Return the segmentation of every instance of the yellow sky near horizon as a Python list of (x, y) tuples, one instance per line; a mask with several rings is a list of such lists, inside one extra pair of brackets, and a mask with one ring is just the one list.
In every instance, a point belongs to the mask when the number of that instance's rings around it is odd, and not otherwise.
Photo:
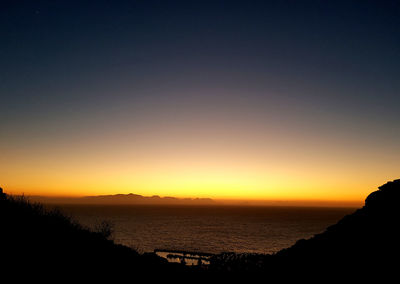
[(206, 197), (215, 199), (254, 200), (303, 200), (355, 202), (362, 202), (368, 194), (387, 181), (397, 178), (395, 160), (387, 155), (385, 164), (376, 164), (378, 153), (370, 152), (365, 156), (366, 149), (350, 147), (341, 152), (336, 148), (327, 149), (299, 141), (290, 144), (290, 138), (277, 141), (269, 140), (268, 148), (262, 143), (252, 142), (251, 146), (242, 144), (246, 140), (237, 138), (226, 145), (217, 140), (208, 141), (204, 138), (201, 144), (190, 141), (163, 141), (163, 143), (134, 143), (130, 144), (125, 141), (104, 141), (95, 143), (92, 139), (70, 141), (68, 145), (61, 141), (52, 146), (32, 143), (30, 147), (9, 149), (2, 157), (0, 168), (1, 186), (8, 192), (17, 194), (57, 196), (79, 196), (126, 193), (133, 193), (149, 196), (153, 195), (183, 197)]

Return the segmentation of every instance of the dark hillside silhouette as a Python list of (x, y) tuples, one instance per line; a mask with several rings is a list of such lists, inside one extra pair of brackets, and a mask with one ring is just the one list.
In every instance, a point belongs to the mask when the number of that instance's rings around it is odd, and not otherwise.
[(330, 227), (323, 233), (315, 236), (309, 240), (298, 241), (293, 247), (278, 252), (276, 257), (280, 263), (287, 263), (291, 266), (296, 266), (300, 261), (302, 274), (310, 274), (316, 267), (320, 273), (331, 273), (335, 272), (339, 275), (351, 275), (355, 278), (378, 276), (382, 277), (391, 275), (395, 277), (399, 265), (398, 258), (400, 251), (400, 205), (400, 179), (382, 185), (379, 190), (372, 193), (366, 198), (364, 207), (345, 217), (336, 224)]
[[(1, 194), (0, 199), (0, 244), (2, 277), (8, 273), (13, 277), (21, 277), (29, 275), (28, 279), (44, 279), (51, 276), (60, 275), (75, 277), (85, 276), (94, 279), (101, 279), (105, 277), (118, 278), (133, 274), (137, 276), (145, 273), (151, 279), (153, 270), (159, 273), (171, 273), (184, 269), (179, 265), (171, 265), (164, 259), (158, 257), (154, 254), (140, 254), (128, 247), (116, 244), (108, 238), (111, 229), (106, 224), (99, 227), (97, 231), (92, 231), (83, 227), (56, 209), (52, 210), (45, 209), (41, 204), (28, 202), (24, 197), (17, 197)], [(24, 271), (23, 275), (18, 273), (19, 270)]]
[(282, 277), (304, 277), (308, 279), (324, 275), (325, 280), (327, 275), (331, 278), (340, 277), (366, 278), (374, 276), (380, 276), (396, 275), (399, 263), (398, 258), (400, 251), (400, 180), (394, 180), (379, 187), (379, 190), (372, 193), (368, 196), (363, 207), (352, 214), (346, 216), (336, 224), (328, 227), (326, 231), (307, 240), (299, 240), (292, 247), (284, 249), (273, 255), (247, 255), (223, 254), (215, 258), (212, 269), (216, 271), (231, 271), (244, 273), (251, 272), (266, 273), (271, 276)]

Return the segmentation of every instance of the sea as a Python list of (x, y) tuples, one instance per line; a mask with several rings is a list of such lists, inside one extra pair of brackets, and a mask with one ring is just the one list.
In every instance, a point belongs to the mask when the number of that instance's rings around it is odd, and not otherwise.
[(273, 253), (290, 246), (300, 239), (306, 239), (324, 231), (327, 227), (334, 224), (344, 216), (355, 211), (355, 208), (305, 207), (255, 206), (222, 206), (148, 205), (59, 205), (58, 207), (66, 214), (86, 227), (94, 229), (105, 220), (114, 228), (112, 237), (116, 243), (123, 244), (142, 252), (152, 252), (157, 249), (166, 250), (177, 250), (210, 253), (234, 252), (239, 253)]

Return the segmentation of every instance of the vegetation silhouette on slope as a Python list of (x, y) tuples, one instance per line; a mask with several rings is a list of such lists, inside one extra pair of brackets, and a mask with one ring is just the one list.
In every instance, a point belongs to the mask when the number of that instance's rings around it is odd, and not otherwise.
[(122, 276), (128, 273), (144, 274), (152, 271), (167, 272), (171, 273), (185, 268), (178, 264), (174, 265), (159, 257), (154, 254), (141, 254), (126, 246), (116, 244), (108, 238), (111, 232), (107, 225), (100, 226), (97, 231), (89, 230), (56, 209), (49, 210), (39, 203), (31, 203), (23, 197), (15, 197), (1, 193), (0, 200), (0, 247), (3, 271), (19, 269), (37, 272), (43, 271), (43, 275), (51, 273), (57, 273), (79, 275), (91, 275), (96, 278), (112, 275)]

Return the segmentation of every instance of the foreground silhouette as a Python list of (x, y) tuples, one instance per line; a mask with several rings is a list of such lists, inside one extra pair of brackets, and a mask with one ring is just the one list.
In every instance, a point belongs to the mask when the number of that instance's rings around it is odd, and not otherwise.
[[(178, 278), (216, 280), (221, 276), (225, 279), (240, 276), (249, 277), (262, 274), (265, 279), (293, 279), (324, 280), (363, 279), (373, 277), (396, 276), (400, 249), (399, 220), (400, 180), (386, 183), (367, 197), (364, 207), (345, 217), (336, 224), (327, 228), (326, 231), (307, 240), (299, 240), (296, 244), (273, 255), (247, 254), (223, 254), (212, 256), (208, 267), (189, 267), (179, 264), (171, 264), (153, 254), (140, 254), (125, 246), (116, 244), (107, 238), (109, 231), (106, 227), (96, 232), (84, 228), (56, 210), (48, 211), (42, 205), (29, 203), (24, 198), (14, 198), (0, 192), (0, 244), (3, 274), (11, 271), (16, 268), (23, 271), (31, 270), (40, 278), (51, 275), (84, 275), (94, 278), (113, 277), (129, 277), (134, 280), (145, 275), (147, 280), (172, 277)], [(29, 278), (34, 278), (34, 274), (30, 274)]]
[(398, 260), (400, 249), (400, 180), (395, 180), (382, 185), (379, 189), (368, 196), (364, 207), (345, 217), (336, 224), (328, 227), (326, 231), (307, 240), (299, 240), (292, 247), (284, 249), (273, 255), (223, 254), (215, 257), (211, 268), (216, 271), (230, 271), (234, 273), (267, 273), (270, 277), (311, 279), (320, 277), (326, 281), (331, 278), (345, 279), (349, 277), (356, 279), (363, 279), (373, 277), (395, 276), (397, 279)]
[(108, 238), (111, 232), (107, 226), (100, 226), (96, 232), (85, 228), (57, 210), (49, 210), (38, 203), (31, 203), (22, 197), (14, 197), (4, 194), (0, 194), (0, 242), (1, 272), (3, 277), (10, 273), (12, 279), (24, 277), (31, 279), (42, 280), (48, 278), (60, 281), (59, 277), (65, 278), (69, 276), (73, 278), (89, 277), (91, 279), (104, 279), (104, 277), (118, 278), (127, 277), (137, 277), (145, 274), (151, 280), (152, 271), (163, 273), (184, 273), (186, 267), (168, 263), (165, 259), (158, 257), (154, 254), (141, 254), (126, 246), (116, 244)]

